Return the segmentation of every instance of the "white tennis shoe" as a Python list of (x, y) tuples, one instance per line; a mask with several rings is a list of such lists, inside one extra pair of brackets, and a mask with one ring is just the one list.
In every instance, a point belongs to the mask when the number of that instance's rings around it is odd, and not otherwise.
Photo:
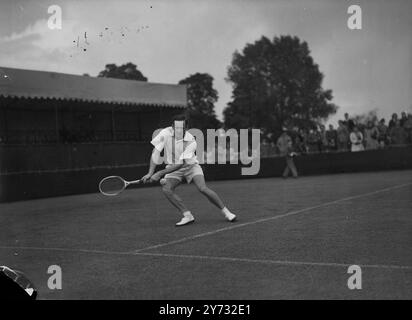
[(226, 219), (230, 222), (234, 222), (236, 219), (237, 218), (236, 215), (230, 212), (226, 214), (225, 215)]
[(191, 223), (193, 223), (195, 220), (193, 216), (190, 212), (185, 212), (183, 217), (177, 224), (176, 222), (176, 226), (182, 226)]

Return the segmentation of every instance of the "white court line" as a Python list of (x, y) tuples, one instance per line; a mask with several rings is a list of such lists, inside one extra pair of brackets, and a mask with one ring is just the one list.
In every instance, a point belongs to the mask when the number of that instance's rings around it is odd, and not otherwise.
[(77, 253), (98, 254), (114, 255), (133, 256), (133, 257), (140, 256), (186, 259), (194, 259), (207, 261), (207, 260), (224, 262), (247, 263), (261, 264), (282, 265), (291, 266), (289, 265), (300, 266), (329, 267), (343, 267), (347, 268), (351, 265), (357, 265), (363, 268), (412, 270), (412, 266), (404, 265), (393, 265), (371, 264), (342, 263), (326, 262), (291, 261), (285, 260), (255, 259), (241, 258), (218, 256), (185, 255), (179, 254), (153, 253), (142, 252), (142, 253), (125, 252), (81, 249), (60, 248), (48, 247), (32, 247), (4, 246), (0, 246), (0, 249), (26, 250), (53, 251)]
[(66, 248), (54, 247), (46, 247), (24, 246), (0, 246), (0, 249), (20, 250), (51, 251), (65, 252), (82, 253), (98, 254), (119, 255), (128, 255), (132, 254), (130, 252), (110, 251), (101, 250), (85, 249)]
[(149, 250), (156, 249), (171, 245), (177, 244), (188, 241), (216, 234), (221, 232), (240, 228), (264, 222), (270, 221), (303, 213), (319, 208), (346, 201), (360, 198), (380, 193), (387, 191), (396, 189), (411, 185), (412, 183), (405, 183), (407, 184), (402, 184), (358, 195), (344, 198), (340, 199), (314, 206), (302, 209), (289, 212), (285, 214), (263, 218), (256, 220), (239, 224), (237, 223), (231, 226), (215, 230), (186, 237), (168, 242), (153, 245), (133, 251), (134, 253), (138, 253)]
[(145, 253), (137, 253), (136, 255), (152, 256), (157, 257), (165, 257), (178, 258), (193, 259), (210, 260), (230, 262), (240, 262), (247, 263), (268, 264), (285, 265), (310, 266), (315, 266), (338, 267), (348, 267), (355, 264), (363, 268), (395, 269), (401, 269), (412, 270), (412, 266), (394, 265), (365, 264), (347, 263), (320, 262), (289, 261), (285, 260), (256, 259), (239, 258), (229, 257), (208, 256), (192, 255), (171, 254), (155, 253)]

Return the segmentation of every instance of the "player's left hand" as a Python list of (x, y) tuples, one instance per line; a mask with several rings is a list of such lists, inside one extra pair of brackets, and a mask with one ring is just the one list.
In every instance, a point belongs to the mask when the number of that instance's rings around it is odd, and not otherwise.
[(144, 182), (142, 183), (147, 183), (149, 180), (150, 182), (151, 174), (149, 173), (147, 174), (140, 179)]
[(160, 171), (156, 173), (151, 176), (150, 179), (152, 182), (156, 182), (160, 180), (162, 177), (163, 176), (161, 172)]

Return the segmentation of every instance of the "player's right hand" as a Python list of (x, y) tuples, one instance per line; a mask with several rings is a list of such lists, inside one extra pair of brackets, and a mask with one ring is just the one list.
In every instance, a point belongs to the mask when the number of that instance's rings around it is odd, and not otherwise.
[(152, 175), (149, 173), (147, 174), (140, 179), (144, 182), (142, 183), (145, 183), (149, 181), (150, 181), (150, 179)]

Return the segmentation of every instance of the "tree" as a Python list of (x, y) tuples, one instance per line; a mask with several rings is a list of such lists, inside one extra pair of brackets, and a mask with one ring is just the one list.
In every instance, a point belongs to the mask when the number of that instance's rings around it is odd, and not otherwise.
[(221, 126), (220, 122), (216, 117), (214, 105), (218, 99), (218, 93), (213, 87), (213, 77), (206, 73), (196, 73), (180, 81), (179, 84), (183, 84), (187, 86), (188, 104), (187, 113), (191, 127), (201, 129), (199, 130), (211, 129), (215, 129)]
[(148, 78), (147, 78), (143, 75), (141, 71), (138, 70), (136, 65), (132, 63), (129, 62), (129, 63), (118, 66), (115, 64), (106, 64), (105, 69), (98, 74), (98, 77), (104, 77), (122, 79), (127, 79), (141, 81), (148, 81)]
[(233, 84), (232, 100), (224, 110), (225, 127), (242, 128), (260, 128), (264, 138), (271, 137), (272, 141), (278, 137), (282, 128), (294, 126), (303, 127), (309, 127), (319, 124), (337, 111), (337, 106), (330, 102), (332, 98), (332, 90), (323, 90), (322, 85), (323, 75), (313, 60), (306, 42), (301, 42), (298, 37), (283, 36), (275, 37), (272, 42), (264, 36), (253, 44), (247, 44), (241, 53), (236, 51), (233, 56), (232, 63), (229, 67), (227, 80)]

